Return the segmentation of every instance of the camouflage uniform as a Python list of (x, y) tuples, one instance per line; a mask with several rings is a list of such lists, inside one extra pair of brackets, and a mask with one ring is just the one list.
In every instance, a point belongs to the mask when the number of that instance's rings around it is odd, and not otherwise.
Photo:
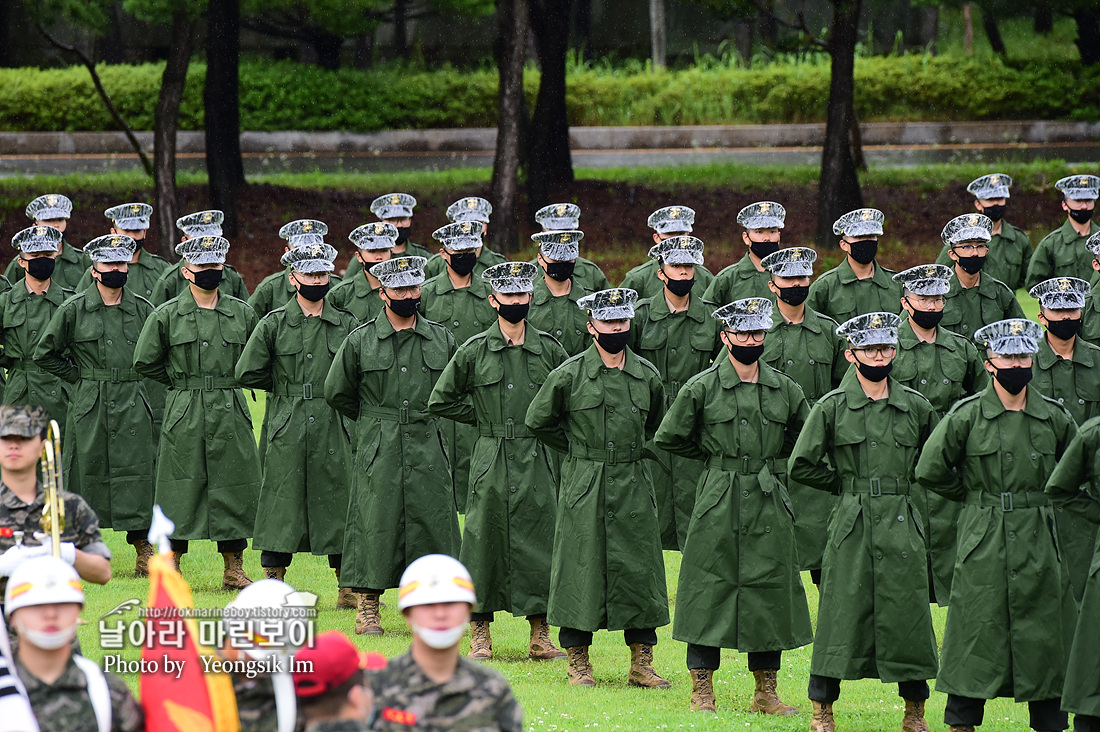
[(304, 732), (368, 732), (369, 729), (364, 722), (354, 719), (328, 719), (310, 724), (305, 727)]
[[(18, 659), (15, 665), (19, 676), (26, 688), (32, 709), (38, 722), (41, 732), (100, 732), (87, 687), (87, 678), (83, 672), (71, 658), (59, 678), (51, 684), (40, 680), (28, 671)], [(120, 677), (110, 673), (105, 673), (111, 701), (112, 732), (136, 732), (144, 729), (144, 714), (142, 708), (134, 698), (127, 685)]]
[(241, 732), (276, 732), (278, 727), (277, 711), (272, 680), (268, 675), (260, 675), (253, 679), (235, 673), (230, 675), (236, 700)]

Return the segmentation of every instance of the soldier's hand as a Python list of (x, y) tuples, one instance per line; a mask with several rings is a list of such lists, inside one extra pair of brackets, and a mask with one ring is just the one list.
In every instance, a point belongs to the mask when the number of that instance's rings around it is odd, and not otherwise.
[(71, 565), (75, 563), (76, 557), (76, 548), (74, 543), (70, 542), (62, 542), (59, 544), (60, 554), (60, 558), (62, 559)]
[(0, 555), (0, 576), (9, 576), (26, 560), (32, 557), (41, 555), (40, 547), (30, 547), (21, 545), (17, 545), (8, 549)]

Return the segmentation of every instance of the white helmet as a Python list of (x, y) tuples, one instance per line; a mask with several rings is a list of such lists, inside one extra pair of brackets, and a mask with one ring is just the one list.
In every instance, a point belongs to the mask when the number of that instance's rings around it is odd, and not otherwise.
[(15, 610), (24, 607), (49, 604), (71, 603), (84, 604), (85, 596), (79, 575), (72, 565), (57, 557), (49, 555), (27, 559), (10, 575), (5, 594), (5, 613), (9, 618)]
[(232, 647), (242, 651), (252, 659), (261, 660), (274, 656), (286, 656), (294, 654), (308, 639), (308, 625), (313, 617), (311, 611), (316, 602), (316, 595), (305, 592), (300, 593), (282, 580), (264, 579), (253, 583), (245, 588), (227, 605), (223, 620), (224, 629)]
[(467, 602), (472, 606), (476, 606), (476, 597), (471, 577), (467, 569), (455, 558), (441, 554), (433, 554), (421, 557), (410, 564), (401, 576), (399, 591), (399, 609), (403, 610), (409, 607), (428, 604), (452, 602)]

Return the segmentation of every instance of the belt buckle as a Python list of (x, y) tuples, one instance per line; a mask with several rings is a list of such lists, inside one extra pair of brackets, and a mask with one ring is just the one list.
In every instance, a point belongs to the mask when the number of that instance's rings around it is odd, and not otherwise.
[(409, 424), (409, 411), (407, 407), (402, 407), (398, 409), (399, 415), (399, 424)]
[(111, 367), (111, 376), (110, 378), (112, 383), (119, 383), (120, 379), (120, 372), (119, 374), (120, 369), (116, 367)]
[(504, 440), (511, 440), (515, 439), (515, 435), (514, 422), (510, 419), (505, 423), (504, 430)]
[(204, 378), (204, 385), (203, 390), (208, 391), (214, 391), (214, 377), (211, 375), (205, 375)]
[(1000, 495), (1001, 507), (1003, 512), (1010, 512), (1014, 511), (1014, 507), (1013, 494), (1010, 492), (1002, 492)]
[(313, 400), (313, 389), (311, 383), (304, 383), (303, 386), (303, 394), (302, 396), (303, 400)]
[(879, 497), (882, 495), (881, 484), (881, 480), (877, 477), (868, 479), (870, 496)]

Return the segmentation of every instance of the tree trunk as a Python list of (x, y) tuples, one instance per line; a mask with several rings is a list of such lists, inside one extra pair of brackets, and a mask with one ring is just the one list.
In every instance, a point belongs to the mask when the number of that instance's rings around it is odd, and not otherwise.
[(156, 233), (158, 253), (170, 261), (176, 261), (177, 257), (174, 250), (175, 238), (175, 222), (177, 218), (176, 183), (176, 134), (178, 126), (178, 115), (185, 86), (187, 70), (191, 55), (193, 22), (185, 12), (177, 10), (172, 16), (169, 52), (155, 109), (154, 134), (154, 166), (155, 204), (158, 226)]
[(1073, 13), (1077, 26), (1077, 36), (1076, 43), (1078, 47), (1082, 63), (1088, 67), (1100, 63), (1100, 10), (1093, 8), (1079, 10)]
[(775, 4), (774, 0), (764, 0), (761, 4), (758, 16), (760, 37), (762, 44), (772, 50), (776, 50), (778, 38), (778, 23), (775, 14)]
[(655, 69), (662, 69), (666, 67), (666, 23), (665, 0), (649, 0), (649, 8), (651, 39), (651, 54), (652, 64)]
[(734, 35), (735, 45), (738, 53), (746, 67), (751, 66), (754, 36), (754, 18), (750, 17), (738, 19), (734, 28)]
[(403, 60), (408, 60), (409, 56), (409, 50), (407, 32), (407, 0), (395, 0), (394, 5), (394, 47), (397, 57)]
[(122, 24), (119, 9), (119, 2), (111, 2), (107, 10), (108, 23), (102, 43), (97, 43), (97, 47), (103, 51), (98, 56), (105, 64), (120, 64), (125, 62), (124, 53), (125, 49), (121, 32)]
[(971, 3), (965, 2), (963, 5), (964, 29), (964, 36), (963, 40), (964, 46), (964, 53), (969, 56), (973, 54), (973, 29), (972, 8)]
[(593, 0), (577, 0), (574, 31), (576, 44), (580, 46), (583, 51), (583, 56), (586, 61), (595, 58), (595, 54), (591, 48), (592, 12), (592, 6)]
[(518, 229), (519, 215), (518, 176), (520, 152), (523, 133), (523, 113), (526, 102), (523, 89), (523, 75), (528, 27), (528, 0), (497, 0), (497, 54), (499, 81), (498, 102), (498, 129), (490, 195), (494, 208), (493, 222), (489, 230), (491, 247), (498, 251), (510, 253), (518, 250), (519, 236)]
[(935, 56), (937, 53), (939, 11), (938, 7), (932, 6), (924, 9), (922, 23), (922, 44), (929, 54)]
[(235, 192), (245, 181), (240, 143), (239, 100), (239, 59), (240, 11), (239, 0), (219, 0), (208, 5), (206, 51), (207, 67), (204, 90), (206, 163), (208, 173), (210, 198), (213, 208), (222, 210), (225, 216), (223, 227), (226, 236), (234, 238), (238, 233), (235, 205)]
[(343, 38), (317, 27), (312, 33), (311, 43), (316, 53), (318, 65), (324, 69), (332, 71), (338, 70), (341, 65), (341, 54), (343, 42)]
[(548, 196), (552, 189), (573, 183), (574, 178), (569, 139), (569, 127), (566, 103), (566, 66), (571, 0), (542, 0), (541, 4), (533, 2), (530, 15), (536, 41), (537, 54), (541, 71), (541, 78), (533, 119), (538, 121), (530, 127), (527, 162), (528, 196), (531, 211), (550, 203)]
[(12, 10), (11, 6), (14, 0), (0, 0), (0, 67), (7, 67), (11, 65), (12, 61), (11, 44)]
[(374, 32), (370, 31), (359, 35), (355, 38), (354, 53), (354, 67), (358, 70), (365, 70), (370, 69), (373, 65), (374, 37)]
[(1048, 5), (1040, 3), (1035, 6), (1034, 15), (1033, 29), (1036, 34), (1043, 35), (1049, 35), (1053, 30), (1053, 9)]
[(996, 18), (990, 3), (985, 3), (979, 6), (981, 11), (983, 27), (993, 51), (1002, 57), (1006, 57), (1006, 48), (998, 27)]
[(833, 12), (829, 37), (831, 59), (831, 76), (825, 140), (819, 184), (816, 239), (819, 246), (836, 247), (836, 242), (832, 230), (832, 223), (844, 213), (862, 206), (862, 198), (851, 145), (851, 132), (854, 121), (853, 105), (854, 93), (854, 60), (861, 0), (831, 0)]

